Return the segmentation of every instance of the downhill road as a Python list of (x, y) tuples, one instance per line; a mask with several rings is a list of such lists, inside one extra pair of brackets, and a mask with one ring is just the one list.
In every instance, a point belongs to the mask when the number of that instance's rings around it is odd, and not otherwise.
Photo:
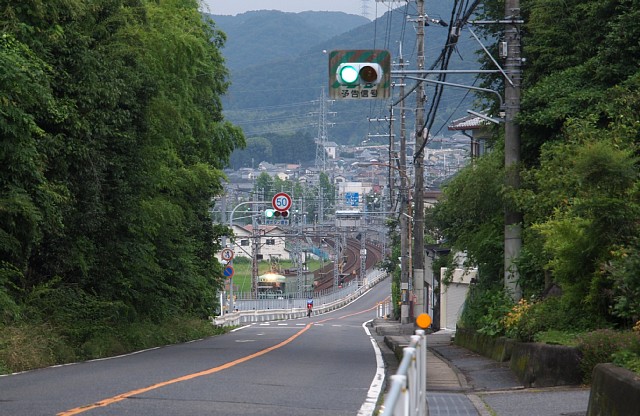
[(174, 345), (119, 357), (48, 368), (0, 377), (0, 415), (22, 416), (55, 415), (63, 416), (128, 415), (142, 416), (155, 415), (297, 415), (371, 415), (382, 382), (383, 366), (375, 345), (363, 323), (376, 317), (376, 304), (390, 294), (390, 279), (386, 279), (362, 297), (343, 309), (317, 317), (249, 325), (227, 334), (184, 344)]

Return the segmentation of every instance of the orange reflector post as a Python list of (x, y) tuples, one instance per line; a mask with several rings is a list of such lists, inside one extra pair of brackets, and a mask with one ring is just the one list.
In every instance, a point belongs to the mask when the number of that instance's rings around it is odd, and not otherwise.
[(421, 313), (423, 314), (418, 315), (416, 319), (416, 323), (418, 327), (424, 329), (428, 328), (431, 324), (432, 320), (430, 316), (425, 313)]

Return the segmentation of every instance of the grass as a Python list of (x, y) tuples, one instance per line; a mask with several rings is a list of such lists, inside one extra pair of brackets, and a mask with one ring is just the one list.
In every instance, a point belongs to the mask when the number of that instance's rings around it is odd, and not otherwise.
[(227, 332), (229, 328), (216, 328), (207, 320), (186, 317), (178, 318), (157, 324), (146, 322), (141, 322), (114, 328), (109, 334), (98, 330), (88, 339), (73, 346), (64, 335), (64, 328), (57, 328), (44, 324), (25, 324), (0, 327), (0, 374), (24, 371), (59, 364), (112, 356), (139, 350), (203, 338)]
[(556, 345), (561, 345), (565, 346), (576, 347), (578, 344), (579, 333), (575, 333), (555, 330), (550, 330), (538, 333), (534, 337), (534, 341), (537, 342)]

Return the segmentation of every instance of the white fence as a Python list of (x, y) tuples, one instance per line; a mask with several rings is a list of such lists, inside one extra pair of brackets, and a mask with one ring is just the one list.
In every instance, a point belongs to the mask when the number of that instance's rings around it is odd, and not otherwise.
[(415, 335), (412, 336), (409, 346), (403, 349), (403, 358), (395, 375), (391, 376), (391, 385), (383, 406), (382, 416), (423, 416), (428, 415), (428, 410), (426, 398), (426, 340), (425, 331), (421, 330), (417, 330)]
[[(307, 316), (306, 299), (266, 299), (240, 300), (236, 302), (236, 311), (213, 318), (213, 324), (220, 326), (236, 326), (248, 323), (298, 318)], [(352, 285), (339, 289), (334, 292), (318, 297), (314, 297), (313, 315), (319, 315), (342, 307), (356, 299), (372, 287), (388, 276), (384, 271), (374, 270), (368, 274), (362, 286)]]

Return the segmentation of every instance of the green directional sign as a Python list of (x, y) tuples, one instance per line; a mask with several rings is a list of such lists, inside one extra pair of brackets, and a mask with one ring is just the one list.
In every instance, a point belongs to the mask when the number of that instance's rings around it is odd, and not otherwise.
[(349, 99), (353, 100), (370, 99), (386, 99), (390, 97), (391, 77), (391, 56), (389, 51), (385, 50), (334, 50), (329, 55), (329, 96), (334, 99)]

